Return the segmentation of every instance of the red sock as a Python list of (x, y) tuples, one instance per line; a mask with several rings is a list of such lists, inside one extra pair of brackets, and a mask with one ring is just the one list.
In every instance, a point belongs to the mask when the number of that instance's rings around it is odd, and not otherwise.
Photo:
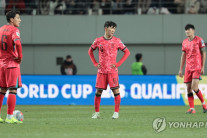
[(7, 107), (8, 105), (7, 110), (7, 114), (12, 115), (13, 115), (13, 112), (15, 108), (16, 102), (16, 94), (12, 93), (12, 94), (9, 93), (7, 101)]
[(4, 93), (0, 93), (0, 112), (1, 114), (1, 109), (3, 102), (3, 101), (5, 94)]
[(188, 100), (190, 108), (194, 108), (194, 98), (193, 93), (189, 93), (188, 96)]
[(197, 91), (199, 92), (195, 92), (199, 99), (200, 99), (201, 103), (205, 102), (204, 101), (203, 95), (202, 94), (200, 90)]
[(120, 94), (117, 95), (116, 93), (115, 97), (115, 101), (114, 99), (115, 103), (115, 112), (119, 112), (120, 103), (121, 101)]
[(94, 99), (95, 105), (94, 103), (95, 107), (95, 112), (99, 112), (100, 105), (101, 99), (101, 95), (95, 95), (95, 101)]

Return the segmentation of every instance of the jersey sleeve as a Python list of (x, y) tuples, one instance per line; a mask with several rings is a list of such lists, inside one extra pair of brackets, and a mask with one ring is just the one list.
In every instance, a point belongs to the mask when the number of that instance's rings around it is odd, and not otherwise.
[(98, 40), (96, 38), (91, 46), (92, 49), (95, 50), (96, 50), (97, 47), (98, 49)]
[(122, 52), (123, 51), (127, 48), (119, 38), (118, 45), (118, 50), (119, 48)]
[(182, 44), (182, 51), (185, 52), (184, 41)]
[(12, 39), (14, 42), (18, 40), (21, 40), (20, 36), (20, 32), (19, 29), (17, 29), (13, 31), (12, 35)]
[(205, 43), (203, 39), (204, 38), (200, 38), (199, 43), (199, 47), (200, 49), (205, 47)]

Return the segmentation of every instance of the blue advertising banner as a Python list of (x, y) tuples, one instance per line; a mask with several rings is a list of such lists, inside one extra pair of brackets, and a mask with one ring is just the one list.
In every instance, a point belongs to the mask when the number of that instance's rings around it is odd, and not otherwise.
[[(96, 76), (94, 75), (78, 75), (74, 76), (40, 75), (22, 75), (22, 81), (23, 85), (21, 89), (18, 89), (17, 98), (17, 104), (22, 105), (93, 105), (94, 101)], [(121, 105), (185, 105), (182, 94), (184, 94), (185, 90), (185, 84), (178, 84), (177, 81), (176, 76), (140, 76), (120, 75), (119, 78), (120, 90), (121, 98)], [(114, 105), (114, 97), (109, 87), (102, 93), (101, 105)], [(6, 99), (4, 99), (4, 104), (6, 104)]]

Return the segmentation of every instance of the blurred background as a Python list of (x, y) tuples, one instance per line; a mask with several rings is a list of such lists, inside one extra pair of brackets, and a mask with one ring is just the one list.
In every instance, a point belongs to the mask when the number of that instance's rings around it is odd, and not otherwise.
[[(146, 66), (148, 75), (172, 75), (178, 73), (181, 53), (181, 47), (182, 41), (185, 37), (184, 26), (188, 23), (194, 24), (196, 29), (196, 34), (203, 38), (205, 42), (207, 37), (206, 33), (207, 31), (206, 24), (207, 20), (206, 16), (207, 8), (207, 0), (90, 0), (5, 0), (1, 0), (0, 9), (1, 9), (0, 24), (2, 25), (6, 24), (5, 12), (12, 9), (17, 9), (21, 11), (21, 18), (22, 20), (20, 28), (23, 47), (23, 56), (24, 56), (21, 68), (22, 74), (50, 74), (57, 75), (61, 74), (60, 67), (67, 55), (71, 55), (74, 63), (77, 68), (77, 75), (81, 75), (96, 74), (96, 68), (93, 67), (87, 52), (90, 46), (96, 37), (101, 37), (104, 33), (104, 21), (111, 20), (116, 22), (118, 26), (115, 35), (121, 39), (131, 52), (130, 56), (123, 65), (119, 69), (119, 74), (131, 74), (131, 65), (135, 60), (135, 53), (142, 53), (143, 57), (143, 62)], [(123, 55), (120, 51), (117, 60)], [(97, 50), (95, 53), (96, 59), (98, 59)]]
[[(186, 38), (184, 28), (187, 23), (195, 24), (196, 34), (207, 41), (207, 29), (206, 25), (207, 21), (207, 0), (1, 0), (0, 7), (0, 24), (2, 27), (6, 23), (5, 13), (13, 8), (21, 11), (21, 24), (20, 28), (23, 47), (23, 61), (21, 67), (23, 88), (18, 90), (18, 98), (23, 99), (18, 101), (18, 104), (62, 104), (93, 105), (94, 94), (96, 89), (95, 84), (97, 70), (93, 65), (88, 54), (88, 50), (95, 39), (104, 35), (104, 25), (105, 21), (111, 20), (117, 23), (117, 27), (115, 36), (120, 38), (130, 51), (131, 55), (119, 68), (121, 92), (123, 105), (187, 105), (186, 92), (184, 81), (177, 76), (179, 70), (182, 42)], [(138, 52), (142, 54), (142, 61), (147, 71), (146, 75), (132, 75), (132, 64), (136, 61), (135, 56)], [(103, 100), (102, 104), (107, 105), (113, 105), (113, 96), (108, 88), (102, 97), (108, 100)], [(199, 86), (206, 99), (207, 97), (207, 78), (205, 75)], [(123, 56), (123, 52), (118, 51), (117, 62)], [(93, 53), (98, 61), (98, 49)], [(71, 66), (71, 60), (73, 63), (72, 68)], [(196, 104), (200, 104), (199, 100)], [(205, 68), (207, 70), (207, 63)]]

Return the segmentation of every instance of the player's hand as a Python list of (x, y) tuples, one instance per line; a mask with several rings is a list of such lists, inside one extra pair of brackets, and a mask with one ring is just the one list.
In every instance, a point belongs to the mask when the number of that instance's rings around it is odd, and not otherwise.
[(115, 64), (111, 64), (111, 68), (116, 68), (116, 65)]
[(98, 65), (96, 66), (99, 70), (101, 68), (101, 64), (99, 62)]
[(14, 59), (17, 63), (21, 64), (22, 58), (16, 57), (18, 58), (14, 58)]
[(183, 78), (182, 71), (180, 69), (179, 73), (179, 77)]
[(204, 72), (204, 68), (201, 69), (201, 73), (203, 76)]

